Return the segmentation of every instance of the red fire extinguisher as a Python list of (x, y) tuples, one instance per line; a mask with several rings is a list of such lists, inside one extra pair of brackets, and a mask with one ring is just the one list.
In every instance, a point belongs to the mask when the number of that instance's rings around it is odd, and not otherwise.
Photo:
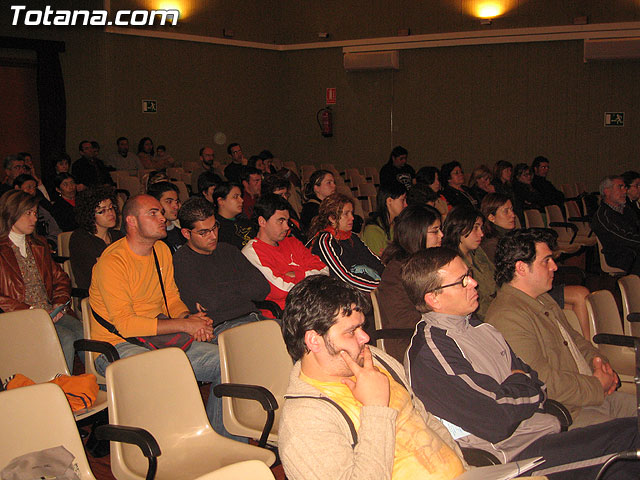
[(332, 112), (330, 107), (328, 107), (318, 110), (316, 118), (321, 130), (322, 136), (327, 137), (332, 137), (333, 133), (332, 120)]

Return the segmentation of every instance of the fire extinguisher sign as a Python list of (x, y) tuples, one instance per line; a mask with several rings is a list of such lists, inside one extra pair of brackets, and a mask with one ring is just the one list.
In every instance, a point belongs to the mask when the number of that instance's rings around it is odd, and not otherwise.
[(326, 105), (331, 105), (336, 104), (336, 89), (335, 87), (333, 88), (326, 88)]

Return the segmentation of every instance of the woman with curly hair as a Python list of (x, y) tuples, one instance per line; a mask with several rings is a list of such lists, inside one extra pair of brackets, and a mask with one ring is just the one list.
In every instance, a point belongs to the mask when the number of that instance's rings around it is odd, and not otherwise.
[(91, 282), (91, 272), (98, 258), (108, 245), (123, 237), (123, 233), (115, 229), (118, 212), (116, 196), (113, 187), (107, 186), (102, 186), (88, 189), (78, 194), (76, 206), (76, 220), (79, 226), (71, 235), (69, 247), (72, 270), (78, 288), (88, 289)]
[(309, 230), (312, 248), (312, 252), (320, 258), (329, 268), (332, 275), (337, 277), (359, 290), (366, 291), (374, 290), (378, 285), (384, 267), (380, 261), (352, 231), (354, 219), (353, 210), (354, 206), (351, 199), (343, 194), (335, 193), (325, 198), (321, 203), (318, 214), (314, 219)]

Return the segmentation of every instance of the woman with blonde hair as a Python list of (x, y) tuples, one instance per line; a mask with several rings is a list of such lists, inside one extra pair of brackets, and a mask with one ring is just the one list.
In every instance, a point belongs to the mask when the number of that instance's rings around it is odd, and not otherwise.
[(495, 193), (495, 188), (492, 183), (493, 179), (493, 175), (487, 166), (483, 165), (480, 165), (473, 170), (469, 180), (469, 185), (472, 194), (479, 204), (485, 196), (490, 193)]
[(309, 232), (312, 253), (320, 257), (323, 262), (329, 267), (332, 275), (337, 277), (359, 290), (366, 291), (374, 290), (378, 286), (384, 267), (378, 257), (371, 252), (358, 236), (352, 233), (354, 219), (353, 210), (353, 201), (343, 194), (335, 193), (324, 199), (320, 205), (319, 212), (312, 222)]
[[(71, 284), (69, 278), (52, 258), (50, 248), (44, 239), (34, 234), (37, 220), (38, 199), (22, 190), (11, 190), (0, 197), (0, 308), (5, 312), (35, 308), (44, 309), (51, 314), (56, 307), (65, 305), (70, 299)], [(73, 372), (74, 350), (73, 342), (84, 337), (81, 323), (75, 318), (65, 313), (64, 309), (52, 318), (70, 372)]]

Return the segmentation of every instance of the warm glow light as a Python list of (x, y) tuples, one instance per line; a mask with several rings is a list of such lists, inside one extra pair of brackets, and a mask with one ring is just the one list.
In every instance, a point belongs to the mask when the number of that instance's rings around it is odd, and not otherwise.
[(497, 2), (483, 2), (478, 4), (476, 16), (480, 18), (494, 18), (504, 13), (503, 5)]
[(179, 10), (179, 19), (182, 20), (188, 15), (188, 11), (185, 9), (184, 5), (181, 5), (180, 2), (174, 1), (157, 1), (155, 7), (156, 9), (165, 10)]

